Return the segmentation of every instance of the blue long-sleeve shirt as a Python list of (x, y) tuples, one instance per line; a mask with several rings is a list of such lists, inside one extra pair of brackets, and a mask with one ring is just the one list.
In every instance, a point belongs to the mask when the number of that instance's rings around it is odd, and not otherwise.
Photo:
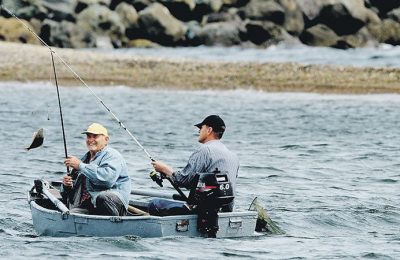
[(118, 151), (110, 147), (106, 146), (104, 149), (96, 153), (95, 157), (88, 163), (83, 163), (89, 154), (87, 154), (83, 157), (79, 167), (79, 174), (82, 174), (86, 176), (86, 188), (91, 196), (92, 204), (96, 206), (96, 198), (101, 191), (109, 190), (114, 192), (121, 200), (127, 209), (131, 190), (131, 181), (129, 177), (125, 160)]

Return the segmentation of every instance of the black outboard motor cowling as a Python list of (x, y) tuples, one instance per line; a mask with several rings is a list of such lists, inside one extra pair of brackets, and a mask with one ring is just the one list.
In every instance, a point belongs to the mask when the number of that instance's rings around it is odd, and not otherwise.
[(194, 191), (192, 190), (190, 197), (189, 195), (190, 204), (194, 205), (198, 216), (197, 226), (199, 231), (209, 237), (215, 237), (218, 230), (218, 213), (222, 207), (226, 206), (234, 200), (233, 189), (226, 173), (221, 173), (217, 168), (215, 172), (209, 173), (200, 173), (198, 179), (197, 186)]

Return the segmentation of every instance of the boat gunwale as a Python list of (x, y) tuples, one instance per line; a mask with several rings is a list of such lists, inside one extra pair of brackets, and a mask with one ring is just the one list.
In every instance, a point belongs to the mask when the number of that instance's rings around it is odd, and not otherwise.
[[(161, 216), (147, 215), (149, 216), (110, 216), (94, 215), (75, 213), (69, 213), (68, 215), (84, 218), (97, 219), (105, 219), (107, 220), (111, 218), (119, 218), (122, 220), (135, 220), (144, 219), (163, 220), (167, 221), (179, 218), (197, 218), (196, 214), (181, 215)], [(253, 217), (257, 217), (257, 211), (234, 211), (232, 212), (219, 212), (218, 215), (228, 217), (240, 217), (252, 215), (249, 213), (253, 213)], [(59, 210), (49, 209), (38, 204), (34, 199), (30, 199), (29, 202), (30, 206), (36, 208), (37, 210), (51, 214), (57, 214), (64, 215)]]

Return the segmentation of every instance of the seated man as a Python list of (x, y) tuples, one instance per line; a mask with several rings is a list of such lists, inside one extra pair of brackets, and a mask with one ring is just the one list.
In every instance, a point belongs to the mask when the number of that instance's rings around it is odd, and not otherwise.
[[(232, 152), (220, 141), (225, 130), (225, 122), (217, 115), (210, 115), (201, 122), (195, 125), (199, 130), (198, 142), (202, 144), (199, 149), (194, 152), (190, 157), (186, 166), (180, 171), (175, 172), (170, 166), (160, 161), (156, 161), (152, 162), (153, 166), (155, 170), (166, 175), (176, 186), (181, 187), (190, 188), (197, 184), (193, 182), (198, 173), (210, 173), (217, 170), (227, 173), (233, 189), (233, 194), (235, 194), (235, 186), (239, 168), (239, 162), (237, 156)], [(153, 199), (149, 205), (149, 214), (164, 216), (171, 215), (186, 214), (190, 213), (189, 209), (182, 203), (178, 201), (173, 201), (162, 199)], [(233, 211), (233, 202), (221, 210), (225, 211)]]
[(109, 138), (107, 129), (99, 124), (93, 122), (83, 134), (86, 134), (86, 144), (89, 151), (83, 156), (81, 160), (74, 156), (70, 156), (63, 162), (67, 166), (73, 168), (72, 173), (64, 176), (61, 191), (63, 198), (69, 202), (70, 212), (75, 213), (101, 215), (122, 216), (127, 215), (127, 211), (131, 188), (131, 182), (127, 170), (126, 162), (120, 153), (114, 149), (108, 146)]

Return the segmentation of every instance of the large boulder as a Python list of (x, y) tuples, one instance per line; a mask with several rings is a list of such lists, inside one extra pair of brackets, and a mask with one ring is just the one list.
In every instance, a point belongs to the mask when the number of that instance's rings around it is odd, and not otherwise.
[(224, 11), (212, 13), (208, 15), (203, 16), (202, 23), (203, 24), (211, 23), (216, 22), (235, 22), (239, 23), (242, 21), (239, 15), (238, 14), (238, 9), (234, 8), (228, 8), (230, 9)]
[(242, 31), (242, 39), (245, 41), (250, 41), (255, 44), (258, 45), (264, 44), (268, 42), (272, 44), (286, 39), (285, 34), (287, 34), (284, 29), (280, 26), (272, 22), (268, 21), (246, 21), (244, 26), (245, 30)]
[(300, 35), (300, 34), (304, 29), (304, 21), (302, 11), (301, 11), (297, 2), (292, 0), (279, 0), (279, 4), (282, 6), (285, 11), (285, 17), (283, 26), (286, 30), (288, 32), (293, 35)]
[(202, 29), (202, 27), (198, 21), (190, 21), (185, 24), (187, 28), (187, 30), (185, 36), (185, 45), (192, 46), (197, 46), (202, 44), (202, 43), (198, 37)]
[(389, 12), (387, 15), (388, 18), (400, 23), (400, 8), (396, 8), (398, 9), (395, 9)]
[(89, 6), (77, 15), (77, 25), (85, 31), (92, 31), (96, 36), (97, 41), (96, 46), (108, 47), (112, 46), (117, 48), (122, 47), (125, 34), (125, 28), (120, 18), (116, 12), (112, 11), (105, 6), (96, 4)]
[(374, 37), (373, 36), (367, 28), (368, 27), (362, 27), (357, 33), (350, 35), (342, 36), (340, 40), (339, 39), (339, 44), (335, 47), (340, 47), (341, 44), (342, 49), (347, 48), (352, 48), (373, 47), (377, 47), (379, 44), (378, 40)]
[(371, 33), (372, 34), (382, 43), (386, 43), (394, 45), (400, 45), (400, 23), (390, 19), (385, 19), (379, 24), (375, 24), (371, 26), (368, 28)]
[(57, 21), (67, 20), (68, 21), (75, 22), (75, 11), (74, 11), (76, 4), (76, 0), (42, 0), (41, 2), (43, 6), (47, 11), (47, 19), (49, 19)]
[(320, 12), (322, 7), (322, 3), (321, 1), (311, 0), (296, 0), (299, 6), (299, 8), (307, 22), (314, 20), (318, 15)]
[[(5, 41), (25, 43), (36, 44), (40, 44), (39, 40), (21, 23), (16, 19), (14, 18), (8, 18), (0, 17), (0, 39), (1, 41)], [(29, 22), (24, 20), (23, 22), (31, 28), (33, 28), (33, 26), (31, 26)]]
[(50, 45), (65, 48), (89, 48), (96, 47), (95, 35), (88, 31), (84, 30), (73, 23), (68, 21), (57, 22), (52, 20), (47, 19), (43, 21), (43, 22), (40, 34), (41, 38)]
[(318, 22), (326, 25), (333, 30), (334, 30), (337, 35), (347, 35), (355, 33), (360, 29), (367, 24), (371, 22), (378, 22), (379, 20), (375, 13), (365, 7), (363, 0), (354, 0), (350, 1), (344, 0), (327, 0), (322, 6), (321, 10), (318, 16), (315, 18)]
[(125, 26), (125, 28), (137, 27), (138, 23), (138, 20), (139, 16), (136, 10), (133, 6), (128, 4), (124, 2), (121, 2), (115, 9), (115, 11), (119, 16), (123, 25)]
[(158, 0), (161, 4), (168, 8), (168, 9), (173, 16), (182, 21), (187, 21), (192, 20), (192, 13), (196, 5), (196, 0)]
[(196, 0), (196, 4), (194, 9), (192, 13), (193, 13), (191, 21), (192, 20), (196, 20), (201, 21), (204, 16), (210, 14), (216, 14), (220, 11), (223, 4), (222, 0)]
[[(135, 39), (139, 37), (139, 26), (138, 22), (139, 16), (136, 10), (133, 6), (128, 4), (124, 2), (122, 2), (115, 8), (115, 12), (120, 16), (121, 21), (125, 27), (125, 36), (130, 40)], [(132, 42), (131, 42), (127, 44), (129, 48), (129, 46), (133, 46)]]
[(166, 7), (158, 3), (155, 3), (147, 8), (139, 12), (139, 25), (144, 37), (163, 45), (175, 45), (176, 42), (183, 41), (187, 29), (185, 25), (180, 21), (175, 18), (169, 11)]
[[(33, 19), (40, 19), (38, 20), (50, 19), (58, 21), (67, 20), (74, 22), (75, 20), (74, 15), (74, 8), (76, 4), (76, 0), (3, 0), (3, 5), (12, 12), (19, 18), (28, 20)], [(2, 10), (1, 16), (2, 15), (9, 18), (9, 14), (5, 11)]]
[(318, 16), (316, 19), (318, 23), (321, 23), (326, 25), (333, 30), (334, 30), (337, 35), (347, 35), (355, 33), (368, 23), (375, 22), (379, 22), (380, 20), (375, 13), (365, 7), (363, 0), (329, 0), (324, 3)]
[(241, 8), (240, 13), (243, 19), (257, 20), (262, 21), (271, 21), (279, 25), (283, 25), (285, 18), (285, 11), (282, 6), (277, 3), (273, 0), (251, 0), (245, 7)]
[[(47, 9), (43, 6), (41, 1), (39, 0), (3, 0), (3, 1), (2, 5), (18, 17), (18, 18), (28, 20), (35, 18), (41, 20), (42, 20), (46, 19), (47, 15)], [(1, 14), (5, 17), (10, 17), (10, 15), (5, 11), (4, 10)]]
[(231, 22), (219, 22), (207, 24), (202, 28), (197, 36), (199, 43), (209, 46), (215, 46), (213, 45), (222, 46), (230, 46), (237, 45), (241, 43), (240, 34), (240, 29), (237, 23)]
[(127, 47), (132, 48), (154, 48), (159, 47), (161, 46), (147, 39), (135, 39), (133, 40), (128, 41), (127, 46)]
[(321, 46), (330, 47), (335, 46), (340, 38), (336, 34), (334, 31), (325, 25), (321, 24), (319, 24), (305, 30), (299, 37), (302, 42), (307, 45), (316, 46)]

